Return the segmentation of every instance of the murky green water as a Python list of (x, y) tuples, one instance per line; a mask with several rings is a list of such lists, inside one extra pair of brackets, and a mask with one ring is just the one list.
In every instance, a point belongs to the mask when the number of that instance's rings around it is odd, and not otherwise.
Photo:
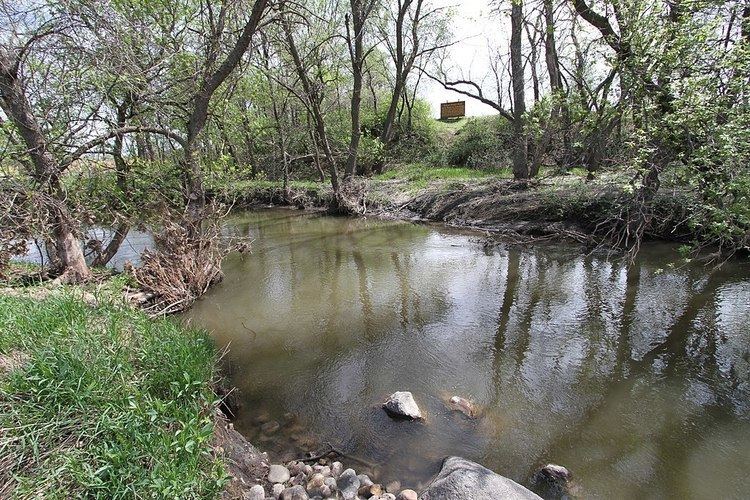
[[(291, 458), (301, 448), (315, 449), (327, 441), (369, 463), (381, 482), (397, 479), (416, 488), (438, 470), (442, 456), (456, 454), (477, 461), (526, 485), (536, 466), (551, 461), (571, 468), (585, 497), (612, 498), (742, 498), (750, 489), (750, 266), (731, 262), (712, 274), (698, 264), (678, 268), (675, 253), (666, 246), (646, 245), (637, 264), (630, 269), (599, 256), (584, 256), (579, 247), (555, 246), (485, 250), (470, 235), (409, 223), (340, 219), (283, 210), (250, 213), (232, 220), (232, 229), (254, 237), (253, 254), (229, 256), (225, 264), (226, 280), (193, 308), (187, 317), (210, 330), (220, 345), (231, 346), (226, 361), (243, 403), (236, 426), (277, 459)], [(423, 423), (392, 421), (378, 404), (395, 390), (411, 390), (428, 419)], [(474, 421), (447, 409), (443, 400), (454, 393), (474, 400), (483, 411)], [(277, 432), (264, 432), (258, 428), (270, 420), (282, 424)]]

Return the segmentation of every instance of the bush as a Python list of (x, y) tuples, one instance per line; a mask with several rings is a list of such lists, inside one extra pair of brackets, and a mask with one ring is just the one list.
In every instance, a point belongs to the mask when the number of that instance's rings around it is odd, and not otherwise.
[(463, 166), (480, 169), (497, 168), (507, 165), (511, 148), (512, 133), (507, 122), (498, 117), (469, 119), (466, 124), (457, 134), (446, 150), (446, 160), (448, 164), (456, 166)]

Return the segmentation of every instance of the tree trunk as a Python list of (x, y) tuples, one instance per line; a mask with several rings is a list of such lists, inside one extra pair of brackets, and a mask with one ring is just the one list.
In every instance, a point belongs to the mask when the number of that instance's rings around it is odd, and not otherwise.
[(53, 236), (60, 266), (59, 272), (63, 281), (73, 283), (82, 281), (90, 276), (90, 271), (85, 261), (81, 242), (75, 237), (67, 208), (65, 204), (66, 196), (59, 179), (62, 172), (60, 165), (48, 149), (48, 143), (38, 123), (33, 115), (13, 62), (6, 53), (0, 51), (0, 94), (4, 111), (15, 125), (25, 144), (34, 169), (29, 174), (37, 183), (40, 190), (46, 191), (49, 196), (46, 209), (48, 214), (48, 223)]
[(331, 207), (335, 212), (341, 205), (341, 192), (339, 182), (339, 176), (335, 158), (328, 139), (324, 117), (321, 108), (317, 89), (313, 85), (302, 61), (291, 31), (291, 27), (288, 20), (284, 19), (282, 23), (286, 42), (298, 76), (302, 85), (313, 121), (314, 129), (320, 146), (323, 150), (324, 155), (328, 164), (333, 192), (333, 206)]
[(514, 144), (513, 153), (513, 171), (515, 180), (525, 180), (529, 178), (529, 173), (527, 163), (527, 140), (524, 129), (525, 101), (525, 88), (522, 49), (523, 7), (522, 0), (513, 0), (511, 15), (511, 74), (513, 94), (513, 140)]
[(363, 42), (365, 23), (367, 14), (361, 0), (351, 0), (351, 17), (353, 34), (349, 32), (349, 16), (347, 16), (347, 29), (349, 48), (351, 58), (353, 78), (353, 84), (351, 102), (351, 134), (347, 162), (345, 170), (345, 180), (351, 177), (356, 173), (358, 151), (361, 135), (361, 125), (360, 121), (363, 80), (364, 51)]

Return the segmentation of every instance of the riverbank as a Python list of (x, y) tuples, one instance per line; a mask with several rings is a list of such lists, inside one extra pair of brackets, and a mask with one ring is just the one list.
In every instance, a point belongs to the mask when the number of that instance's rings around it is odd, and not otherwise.
[(4, 289), (0, 295), (0, 482), (0, 498), (104, 497), (210, 498), (219, 496), (228, 482), (225, 456), (215, 444), (215, 430), (222, 425), (212, 384), (216, 379), (216, 353), (206, 332), (186, 328), (169, 319), (152, 320), (123, 302), (118, 293), (123, 280), (117, 278), (94, 285), (71, 288), (40, 286)]
[[(528, 186), (522, 186), (512, 180), (507, 172), (474, 170), (463, 168), (430, 168), (418, 165), (403, 165), (368, 180), (365, 214), (394, 219), (432, 221), (458, 227), (474, 228), (522, 241), (532, 241), (548, 239), (568, 239), (591, 246), (603, 243), (615, 243), (621, 236), (625, 214), (623, 210), (632, 196), (624, 178), (603, 174), (598, 180), (589, 182), (583, 175), (576, 174), (543, 176)], [(327, 184), (308, 182), (291, 182), (289, 188), (290, 197), (286, 198), (280, 184), (268, 181), (242, 181), (214, 186), (208, 192), (216, 199), (241, 209), (273, 205), (322, 210), (328, 203), (332, 192)], [(645, 239), (685, 243), (701, 240), (701, 235), (687, 224), (693, 210), (694, 200), (681, 190), (665, 188), (654, 199), (648, 225), (644, 234)]]
[[(189, 328), (170, 318), (152, 319), (132, 305), (124, 293), (126, 277), (103, 273), (89, 285), (59, 286), (50, 281), (36, 281), (31, 285), (20, 284), (34, 271), (29, 265), (16, 266), (13, 284), (0, 290), (0, 498), (101, 497), (217, 498), (240, 499), (331, 497), (338, 491), (345, 495), (392, 499), (401, 493), (399, 483), (382, 486), (333, 459), (342, 455), (332, 448), (309, 460), (272, 465), (266, 455), (249, 443), (225, 417), (232, 400), (218, 373), (219, 355), (206, 331)], [(407, 490), (397, 498), (416, 499), (416, 493)]]

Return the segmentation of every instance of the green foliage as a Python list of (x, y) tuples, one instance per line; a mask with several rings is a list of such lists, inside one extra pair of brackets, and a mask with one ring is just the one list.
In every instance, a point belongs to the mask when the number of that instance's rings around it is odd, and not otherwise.
[(216, 400), (209, 385), (214, 373), (215, 352), (209, 339), (203, 332), (187, 330), (170, 320), (153, 321), (138, 312), (108, 304), (93, 309), (67, 294), (39, 301), (28, 298), (0, 297), (0, 355), (21, 359), (20, 367), (0, 377), (0, 453), (15, 486), (14, 495), (20, 498), (211, 498), (220, 494), (226, 479), (223, 463), (213, 456), (210, 444)]
[(445, 154), (447, 163), (458, 166), (482, 169), (495, 168), (506, 165), (511, 147), (511, 131), (507, 121), (499, 117), (481, 118), (469, 119), (463, 128), (458, 131), (456, 136), (447, 149)]

